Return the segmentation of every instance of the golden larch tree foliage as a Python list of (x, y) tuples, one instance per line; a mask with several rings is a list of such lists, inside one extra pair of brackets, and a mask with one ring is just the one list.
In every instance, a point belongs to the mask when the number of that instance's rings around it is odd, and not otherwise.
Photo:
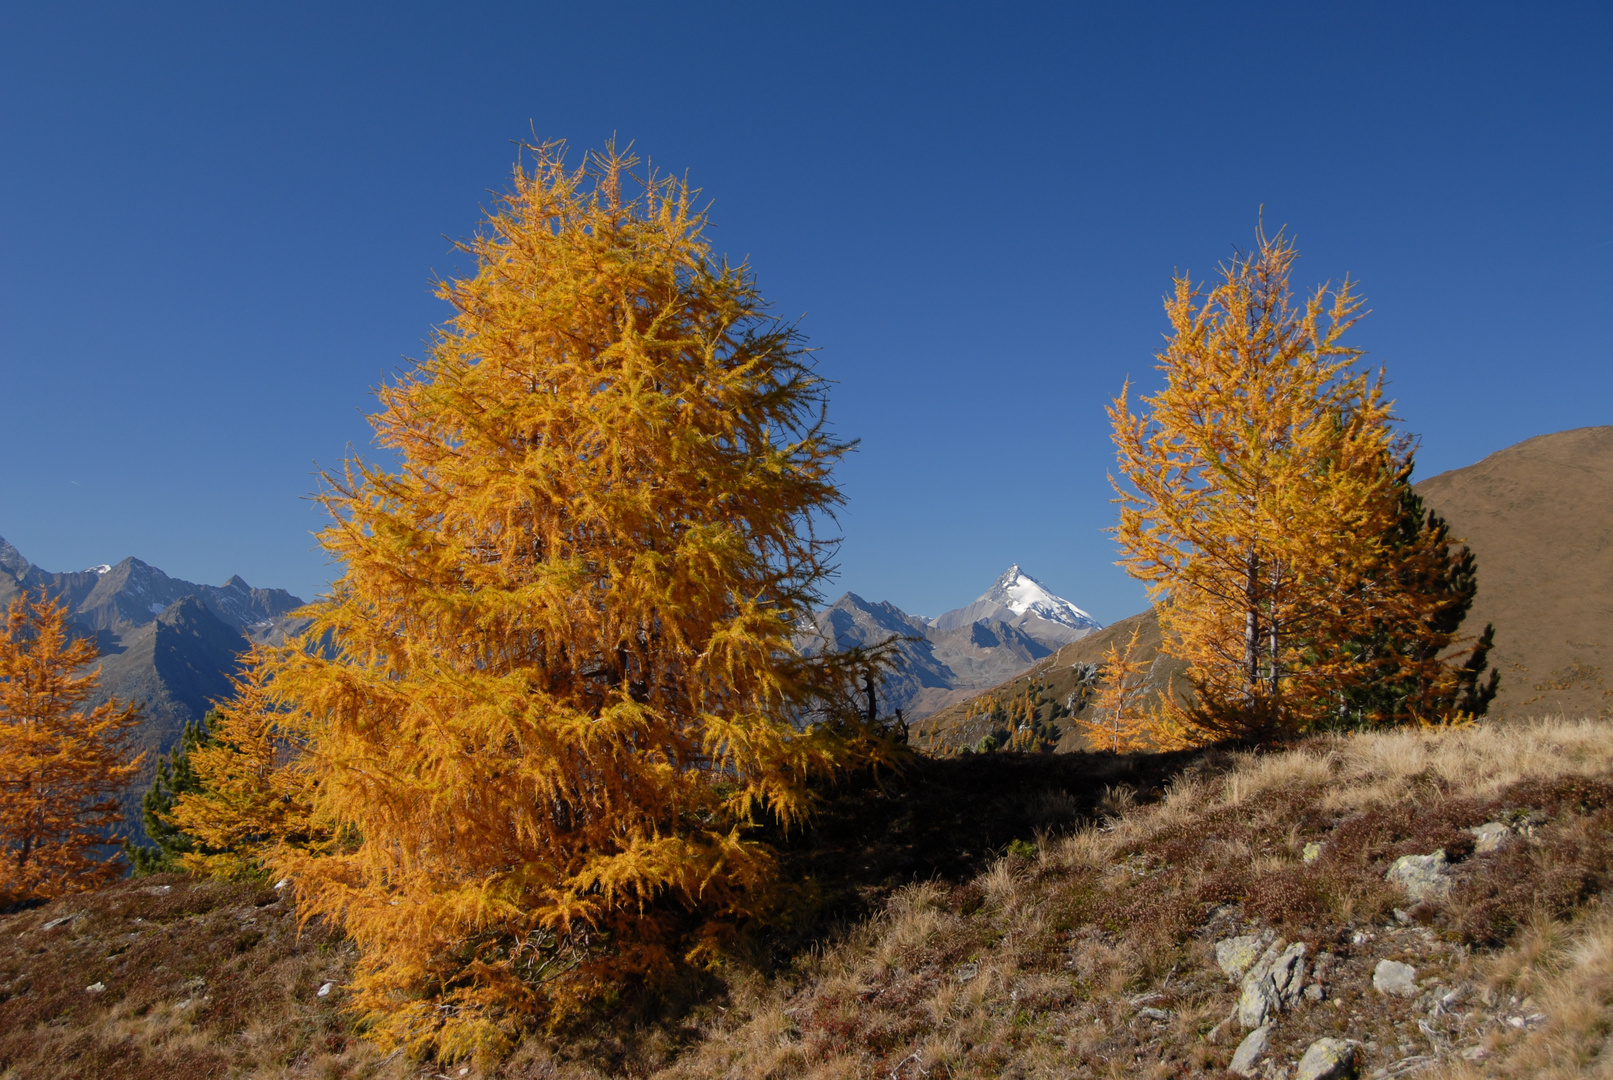
[[(791, 638), (817, 598), (829, 547), (814, 529), (841, 499), (830, 470), (849, 447), (826, 429), (824, 389), (796, 328), (771, 317), (748, 268), (714, 259), (688, 184), (632, 172), (638, 161), (610, 149), (568, 169), (558, 145), (537, 146), (466, 251), (476, 258), (475, 274), (439, 284), (453, 311), (426, 360), (380, 391), (375, 436), (396, 467), (350, 461), (321, 497), (334, 521), (319, 538), (344, 571), (299, 642), (258, 651), (217, 739), (239, 753), (198, 754), (197, 773), (234, 784), (230, 796), (180, 800), (186, 830), (219, 847), (255, 832), (262, 860), (293, 880), (303, 916), (337, 919), (362, 951), (351, 988), (354, 1006), (379, 1042), (448, 1059), (496, 1050), (532, 1022), (555, 1022), (577, 1004), (714, 953), (728, 932), (768, 912), (776, 860), (753, 830), (765, 818), (790, 827), (811, 811), (810, 779), (895, 752), (858, 720), (852, 692), (869, 656), (802, 658)], [(296, 812), (253, 822), (277, 798)]]
[(10, 603), (0, 637), (0, 899), (40, 898), (100, 887), (124, 875), (120, 855), (104, 856), (105, 845), (119, 843), (114, 831), (122, 816), (117, 796), (138, 773), (144, 755), (132, 756), (128, 742), (132, 728), (140, 722), (138, 707), (112, 699), (87, 710), (83, 706), (96, 693), (99, 670), (84, 671), (99, 655), (93, 640), (70, 635), (66, 607), (42, 594), (35, 600), (21, 594)]
[(1381, 620), (1405, 622), (1419, 598), (1396, 586), (1387, 539), (1397, 522), (1396, 461), (1402, 455), (1381, 381), (1355, 368), (1361, 352), (1341, 340), (1362, 312), (1351, 281), (1295, 299), (1288, 283), (1297, 252), (1290, 240), (1258, 232), (1256, 249), (1233, 260), (1204, 296), (1182, 275), (1165, 305), (1172, 331), (1158, 360), (1166, 382), (1140, 415), (1128, 406), (1129, 385), (1109, 410), (1118, 450), (1121, 564), (1147, 583), (1156, 602), (1166, 650), (1188, 663), (1189, 701), (1162, 700), (1197, 741), (1226, 738), (1262, 741), (1290, 736), (1319, 723), (1350, 681), (1374, 676), (1339, 647), (1345, 641), (1366, 637)]
[(1110, 642), (1101, 662), (1101, 680), (1084, 716), (1078, 717), (1077, 722), (1093, 749), (1119, 752), (1150, 748), (1152, 716), (1148, 700), (1149, 692), (1148, 682), (1149, 662), (1139, 645), (1140, 626), (1134, 628), (1123, 648), (1115, 641)]

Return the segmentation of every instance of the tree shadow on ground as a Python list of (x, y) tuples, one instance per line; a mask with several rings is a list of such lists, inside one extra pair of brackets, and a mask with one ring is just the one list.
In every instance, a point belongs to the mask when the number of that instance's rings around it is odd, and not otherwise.
[(769, 839), (780, 849), (787, 878), (815, 891), (820, 917), (832, 921), (858, 918), (877, 908), (897, 889), (914, 881), (933, 880), (959, 884), (982, 872), (1015, 841), (1033, 843), (1039, 835), (1054, 836), (1097, 821), (1133, 802), (1146, 803), (1162, 796), (1170, 779), (1181, 774), (1212, 775), (1231, 767), (1232, 756), (1222, 748), (1158, 754), (1071, 753), (1045, 754), (1001, 752), (940, 758), (916, 755), (902, 774), (855, 778), (826, 790), (820, 812), (807, 829)]

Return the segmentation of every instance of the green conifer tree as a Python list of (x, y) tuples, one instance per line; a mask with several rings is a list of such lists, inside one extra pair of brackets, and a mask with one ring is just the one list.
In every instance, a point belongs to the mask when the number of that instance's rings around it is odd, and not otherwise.
[(137, 876), (180, 870), (179, 856), (198, 851), (197, 840), (172, 822), (171, 812), (178, 795), (202, 791), (202, 783), (191, 762), (192, 751), (212, 743), (212, 731), (220, 718), (216, 710), (210, 710), (203, 720), (186, 724), (177, 743), (169, 754), (160, 759), (151, 787), (142, 798), (142, 821), (151, 846), (125, 844), (125, 851)]

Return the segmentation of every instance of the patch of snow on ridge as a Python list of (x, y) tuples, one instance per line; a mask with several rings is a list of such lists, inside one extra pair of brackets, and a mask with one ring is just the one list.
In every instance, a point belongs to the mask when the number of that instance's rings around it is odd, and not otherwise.
[(104, 575), (110, 572), (112, 568), (109, 564), (100, 564), (89, 568), (99, 575)]
[(1016, 563), (1001, 575), (991, 589), (978, 599), (1002, 604), (1018, 615), (1029, 613), (1046, 620), (1080, 629), (1095, 628), (1100, 624), (1091, 616), (1068, 601), (1053, 594), (1033, 578), (1025, 574)]

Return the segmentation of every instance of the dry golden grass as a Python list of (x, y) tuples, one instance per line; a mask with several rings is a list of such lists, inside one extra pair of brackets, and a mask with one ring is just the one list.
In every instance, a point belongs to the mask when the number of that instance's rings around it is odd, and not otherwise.
[[(907, 886), (870, 892), (872, 912), (750, 964), (733, 963), (673, 1005), (604, 1017), (553, 1036), (532, 1035), (489, 1076), (581, 1080), (610, 1076), (754, 1080), (1221, 1076), (1242, 1033), (1226, 1021), (1239, 989), (1215, 967), (1213, 942), (1231, 934), (1266, 931), (1332, 954), (1325, 999), (1282, 1017), (1269, 1060), (1289, 1068), (1312, 1039), (1327, 1035), (1360, 1041), (1364, 1076), (1421, 1064), (1450, 1080), (1496, 1075), (1550, 1079), (1596, 1073), (1613, 1023), (1613, 916), (1600, 899), (1613, 885), (1613, 723), (1549, 720), (1509, 726), (1318, 739), (1278, 754), (1207, 753), (1155, 762), (1013, 760), (937, 763), (929, 791), (857, 794), (845, 819), (864, 819), (882, 798), (896, 840), (881, 848), (851, 831), (792, 856), (824, 877), (834, 865), (892, 867), (946, 836), (960, 852), (1003, 851), (1006, 838), (1039, 828), (1037, 842), (976, 863), (941, 854)], [(79, 902), (93, 910), (60, 938), (39, 928), (73, 903), (0, 918), (0, 1080), (38, 1076), (460, 1077), (427, 1064), (381, 1059), (354, 1037), (349, 1016), (312, 994), (321, 979), (341, 978), (349, 957), (341, 941), (283, 933), (291, 918), (258, 886), (214, 886), (177, 879), (161, 898), (136, 881)], [(1448, 904), (1411, 907), (1382, 877), (1393, 858), (1441, 846), (1457, 860), (1458, 884)], [(1423, 985), (1417, 1000), (1386, 998), (1369, 987), (1378, 959), (1412, 962)], [(1467, 828), (1500, 817), (1529, 836), (1491, 854), (1476, 854)], [(126, 980), (87, 1000), (84, 976), (122, 964)], [(196, 973), (210, 989), (207, 1012), (178, 1005)], [(118, 937), (139, 932), (121, 960), (105, 955)], [(994, 811), (1011, 821), (991, 833), (977, 824)], [(928, 834), (914, 807), (945, 817)]]
[[(1547, 720), (1510, 726), (1318, 739), (1288, 752), (1209, 760), (1175, 778), (1161, 800), (1040, 844), (1035, 859), (1003, 859), (960, 889), (920, 882), (894, 897), (883, 912), (798, 968), (787, 983), (754, 986), (711, 1020), (691, 1049), (656, 1075), (670, 1078), (1164, 1076), (1220, 1073), (1240, 1037), (1234, 1025), (1208, 1038), (1233, 1004), (1236, 988), (1215, 969), (1211, 945), (1217, 936), (1273, 923), (1249, 912), (1246, 896), (1224, 904), (1176, 904), (1219, 868), (1242, 867), (1242, 883), (1304, 873), (1303, 846), (1350, 822), (1378, 829), (1375, 855), (1346, 872), (1319, 859), (1317, 871), (1332, 892), (1317, 910), (1301, 909), (1278, 929), (1336, 953), (1331, 1000), (1283, 1022), (1275, 1058), (1295, 1059), (1311, 1039), (1326, 1034), (1360, 1040), (1368, 1073), (1484, 1044), (1492, 1057), (1449, 1074), (1454, 1078), (1493, 1074), (1492, 1062), (1519, 1063), (1510, 1075), (1574, 1076), (1599, 1057), (1613, 1014), (1613, 918), (1595, 912), (1582, 926), (1560, 920), (1588, 908), (1535, 914), (1510, 947), (1496, 953), (1463, 942), (1461, 925), (1402, 925), (1386, 910), (1397, 898), (1381, 879), (1386, 864), (1406, 843), (1419, 844), (1418, 819), (1450, 829), (1521, 791), (1536, 791), (1547, 803), (1558, 788), (1530, 782), (1613, 779), (1613, 724)], [(1370, 991), (1370, 971), (1379, 958), (1408, 959), (1440, 987), (1489, 986), (1499, 1009), (1439, 1016), (1431, 1044), (1413, 1004)], [(1516, 1032), (1501, 1015), (1515, 998), (1552, 1017), (1544, 1031)], [(1550, 863), (1550, 831), (1584, 831), (1584, 817), (1561, 809), (1536, 849), (1542, 869)], [(1198, 866), (1173, 866), (1160, 852), (1196, 833)], [(1475, 880), (1493, 865), (1476, 856), (1470, 863)], [(1151, 1005), (1169, 1010), (1159, 1020), (1140, 1012)], [(1367, 934), (1370, 943), (1352, 949), (1353, 934)]]

